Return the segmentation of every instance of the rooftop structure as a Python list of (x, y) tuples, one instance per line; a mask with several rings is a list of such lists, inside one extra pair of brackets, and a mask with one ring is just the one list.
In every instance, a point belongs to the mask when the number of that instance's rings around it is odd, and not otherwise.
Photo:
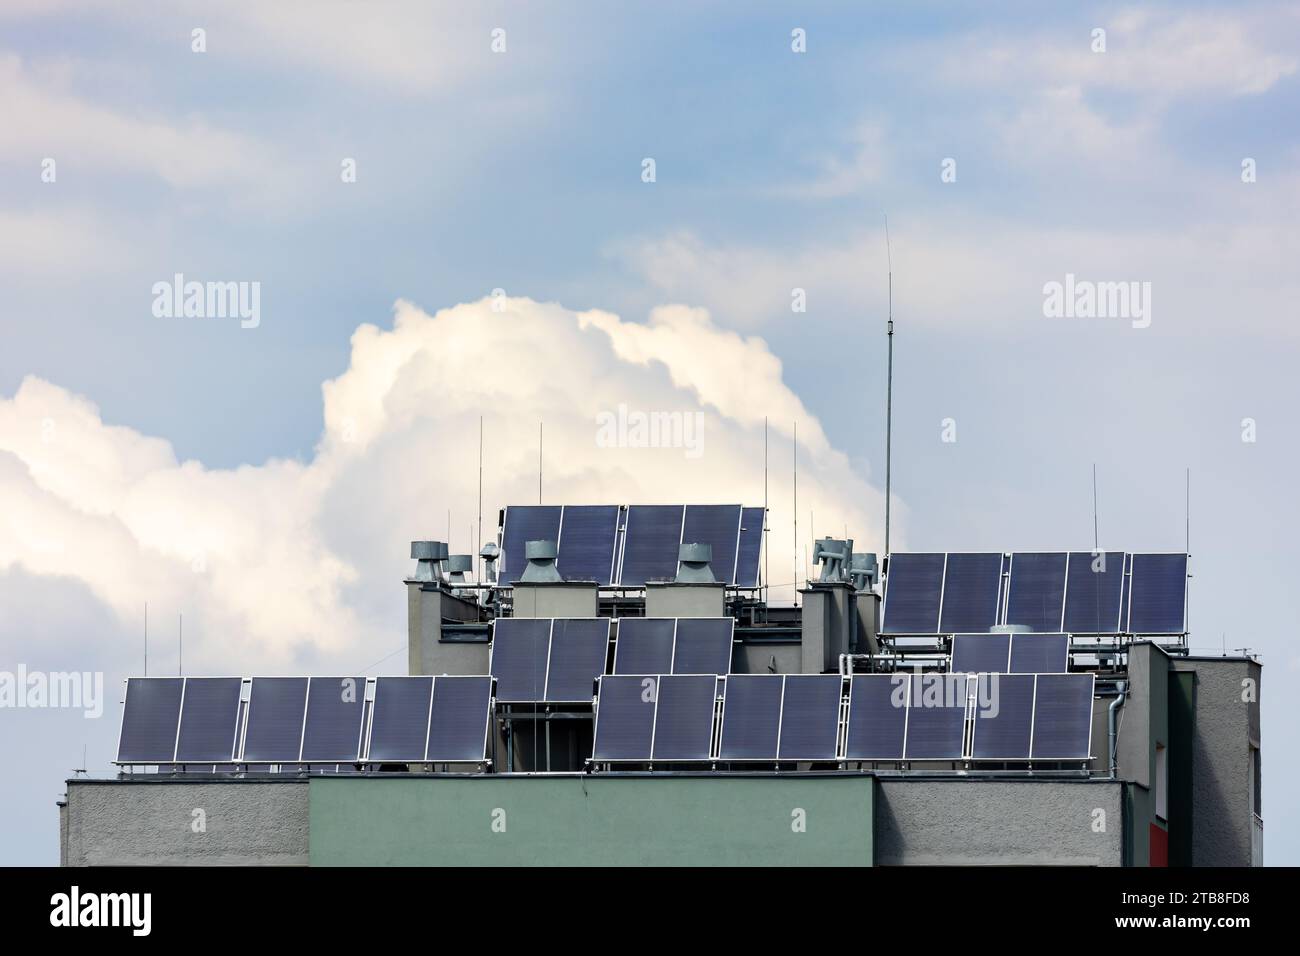
[[(516, 506), (503, 510), (481, 582), (472, 579), (472, 562), (438, 542), (413, 542), (408, 601), (408, 676), (131, 678), (126, 684), (116, 780), (70, 780), (61, 813), (64, 864), (197, 863), (701, 863), (1247, 865), (1261, 863), (1259, 662), (1249, 657), (1201, 658), (1187, 654), (1186, 601), (1188, 555), (1127, 552), (856, 553), (850, 540), (817, 542), (818, 580), (805, 584), (798, 607), (768, 606), (760, 573), (764, 511), (739, 505), (633, 506)], [(193, 805), (199, 792), (224, 820), (220, 839), (193, 841), (164, 822), (176, 808)]]

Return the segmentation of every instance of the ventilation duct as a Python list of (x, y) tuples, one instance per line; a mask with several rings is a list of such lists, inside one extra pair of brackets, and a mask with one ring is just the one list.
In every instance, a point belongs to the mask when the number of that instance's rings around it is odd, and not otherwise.
[(679, 551), (679, 568), (675, 579), (677, 583), (711, 584), (716, 582), (710, 566), (712, 555), (712, 545), (705, 543), (680, 544)]
[(564, 580), (555, 566), (557, 551), (556, 542), (550, 540), (526, 541), (525, 550), (527, 565), (519, 581), (528, 584), (541, 583), (558, 583)]

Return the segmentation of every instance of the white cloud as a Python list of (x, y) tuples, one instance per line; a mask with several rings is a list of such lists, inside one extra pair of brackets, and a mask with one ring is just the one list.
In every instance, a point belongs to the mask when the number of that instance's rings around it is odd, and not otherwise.
[(13, 55), (0, 56), (0, 84), (5, 90), (5, 136), (0, 139), (0, 160), (31, 162), (33, 179), (40, 173), (37, 164), (44, 156), (57, 160), (60, 178), (104, 170), (142, 172), (155, 175), (175, 187), (239, 186), (262, 197), (272, 195), (292, 181), (287, 164), (262, 142), (236, 131), (221, 128), (194, 117), (176, 121), (157, 116), (129, 114), (96, 103), (76, 91), (65, 68), (37, 69)]
[[(545, 484), (550, 502), (763, 501), (763, 415), (800, 420), (800, 511), (819, 514), (828, 529), (848, 528), (863, 544), (873, 539), (880, 497), (827, 441), (817, 422), (782, 382), (780, 364), (762, 341), (720, 330), (702, 310), (665, 306), (645, 325), (516, 297), (496, 313), (488, 299), (430, 314), (399, 301), (392, 330), (363, 324), (353, 336), (350, 368), (323, 386), (325, 429), (313, 459), (304, 463), (275, 460), (225, 471), (178, 459), (166, 441), (104, 422), (92, 403), (40, 378), (26, 378), (12, 399), (0, 399), (0, 570), (73, 578), (125, 622), (139, 621), (145, 601), (162, 620), (185, 612), (188, 665), (200, 671), (302, 670), (303, 662), (328, 658), (363, 666), (402, 643), (405, 606), (398, 581), (409, 568), (405, 546), (410, 539), (445, 536), (449, 508), (453, 551), (475, 547), (478, 420), (483, 415), (486, 435), (485, 537), (494, 532), (497, 507), (536, 499), (537, 421), (545, 421)], [(688, 458), (684, 449), (600, 448), (595, 416), (620, 404), (646, 411), (698, 411), (704, 415), (701, 456)], [(793, 576), (788, 479), (772, 477), (774, 583), (788, 585)], [(774, 425), (772, 457), (789, 460), (789, 437)]]

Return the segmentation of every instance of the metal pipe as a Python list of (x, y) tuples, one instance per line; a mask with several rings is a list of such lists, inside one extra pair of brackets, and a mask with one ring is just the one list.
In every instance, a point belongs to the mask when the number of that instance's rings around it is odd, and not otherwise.
[(1118, 729), (1117, 709), (1125, 703), (1127, 688), (1127, 681), (1119, 681), (1116, 686), (1118, 692), (1116, 697), (1109, 706), (1108, 711), (1109, 765), (1109, 774), (1112, 779), (1116, 779), (1118, 774), (1117, 739)]

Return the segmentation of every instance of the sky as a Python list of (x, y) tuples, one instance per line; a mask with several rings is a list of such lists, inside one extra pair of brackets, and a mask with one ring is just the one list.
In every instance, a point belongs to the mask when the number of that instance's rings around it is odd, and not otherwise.
[[(537, 500), (538, 422), (544, 423), (544, 499), (551, 502), (762, 502), (767, 448), (772, 599), (788, 601), (812, 536), (849, 534), (859, 550), (883, 551), (886, 333), (891, 267), (895, 354), (891, 546), (899, 550), (1090, 549), (1094, 465), (1102, 548), (1192, 551), (1191, 646), (1201, 654), (1248, 648), (1263, 660), (1265, 862), (1300, 864), (1300, 822), (1286, 818), (1300, 767), (1296, 720), (1295, 565), (1300, 273), (1300, 11), (1292, 4), (785, 4), (95, 3), (10, 0), (0, 13), (0, 671), (103, 673), (105, 707), (98, 719), (73, 708), (0, 708), (0, 863), (57, 863), (56, 800), (73, 768), (111, 774), (122, 678), (143, 670), (147, 603), (149, 673), (402, 672), (409, 540), (450, 537), (453, 552), (477, 550), (505, 505)], [(601, 441), (596, 421), (616, 410), (700, 416), (698, 449)], [(160, 291), (180, 282), (237, 283), (249, 308), (237, 315), (193, 315)], [(1124, 284), (1128, 308), (1051, 310), (1050, 285)], [(483, 533), (477, 529), (479, 421), (484, 431)]]

